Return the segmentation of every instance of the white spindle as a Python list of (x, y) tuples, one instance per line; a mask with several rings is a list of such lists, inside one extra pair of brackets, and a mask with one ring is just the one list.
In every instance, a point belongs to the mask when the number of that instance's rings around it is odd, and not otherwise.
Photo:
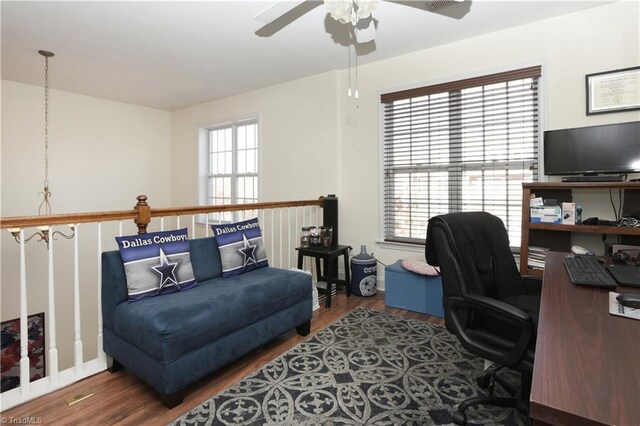
[(283, 259), (283, 245), (282, 241), (283, 236), (282, 221), (283, 211), (282, 209), (278, 209), (279, 213), (279, 254), (280, 260), (279, 267), (283, 267), (284, 266)]
[(275, 210), (271, 209), (271, 228), (270, 232), (271, 248), (271, 256), (275, 256), (274, 243), (275, 238), (274, 237), (274, 211)]
[(99, 221), (97, 224), (97, 279), (98, 286), (97, 291), (98, 302), (97, 306), (98, 314), (97, 355), (99, 361), (106, 363), (106, 355), (103, 349), (103, 330), (102, 307), (101, 299), (102, 277), (102, 246), (101, 242), (102, 234), (101, 224)]
[(314, 214), (314, 222), (315, 226), (318, 226), (318, 208), (316, 207), (312, 207), (312, 210)]
[(287, 261), (287, 268), (291, 268), (291, 207), (287, 208)]
[(79, 233), (79, 225), (75, 224), (74, 251), (74, 285), (73, 289), (74, 297), (74, 339), (75, 343), (74, 348), (74, 359), (76, 375), (81, 375), (83, 370), (83, 350), (81, 336), (80, 300), (79, 268), (79, 251), (78, 247)]
[(23, 396), (29, 394), (30, 376), (30, 362), (28, 356), (28, 323), (26, 269), (25, 245), (24, 238), (24, 229), (20, 229), (20, 234), (20, 319), (20, 352), (21, 356), (20, 361), (20, 389)]
[[(48, 374), (52, 383), (56, 382), (58, 378), (58, 355), (56, 335), (56, 316), (55, 301), (54, 278), (54, 262), (53, 258), (54, 246), (54, 239), (50, 238), (49, 242), (48, 259), (48, 307), (47, 320), (49, 340)], [(50, 235), (53, 235), (53, 226), (50, 229)]]
[(119, 221), (119, 235), (120, 237), (123, 236), (123, 222), (121, 221)]
[[(302, 209), (302, 226), (309, 226), (309, 223), (306, 218), (307, 214), (308, 206), (303, 206)], [(303, 259), (303, 269), (307, 269), (305, 266), (309, 263), (310, 259), (305, 257)]]
[[(299, 208), (295, 206), (295, 231), (294, 233), (295, 237), (294, 243), (294, 247), (300, 245), (300, 241), (301, 229), (299, 225), (298, 217), (299, 215)], [(297, 261), (296, 263), (296, 268), (297, 266)]]
[(162, 217), (160, 219), (160, 225), (161, 231), (164, 231), (164, 219), (166, 218)]
[(179, 229), (180, 227), (180, 216), (176, 216), (176, 229)]
[(208, 237), (209, 237), (209, 213), (206, 213), (205, 216), (205, 236)]
[(195, 215), (192, 215), (191, 228), (191, 238), (195, 238), (196, 237), (195, 232)]

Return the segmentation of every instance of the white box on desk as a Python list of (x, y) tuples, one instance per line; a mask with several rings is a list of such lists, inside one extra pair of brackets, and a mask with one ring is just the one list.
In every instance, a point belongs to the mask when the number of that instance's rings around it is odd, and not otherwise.
[(530, 208), (530, 219), (531, 223), (541, 223), (562, 224), (562, 211), (560, 206), (536, 206)]
[(562, 219), (561, 223), (564, 224), (575, 225), (576, 204), (571, 202), (562, 202)]
[(537, 198), (532, 198), (530, 201), (530, 206), (542, 206), (544, 205), (543, 198), (541, 197), (535, 197)]

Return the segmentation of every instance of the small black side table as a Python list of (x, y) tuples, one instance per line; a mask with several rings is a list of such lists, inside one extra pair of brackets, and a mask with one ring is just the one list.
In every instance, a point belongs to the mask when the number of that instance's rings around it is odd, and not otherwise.
[[(349, 252), (352, 246), (343, 245), (339, 245), (334, 248), (318, 247), (311, 247), (307, 248), (297, 247), (298, 255), (298, 269), (302, 269), (304, 256), (315, 258), (316, 266), (317, 281), (325, 281), (327, 284), (327, 289), (317, 289), (326, 294), (326, 300), (325, 305), (328, 309), (331, 305), (331, 296), (333, 285), (345, 285), (347, 297), (351, 295), (350, 289)], [(338, 278), (337, 263), (339, 256), (344, 256), (345, 281)], [(320, 267), (320, 259), (324, 259), (324, 276)]]

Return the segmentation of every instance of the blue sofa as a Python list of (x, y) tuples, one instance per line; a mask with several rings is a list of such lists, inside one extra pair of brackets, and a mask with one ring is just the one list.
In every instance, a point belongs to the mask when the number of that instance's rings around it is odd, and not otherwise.
[(124, 267), (118, 251), (103, 252), (102, 257), (102, 302), (104, 350), (113, 360), (110, 372), (124, 367), (158, 391), (166, 405), (170, 408), (182, 402), (185, 387), (257, 348), (277, 336), (295, 327), (301, 336), (309, 333), (312, 314), (312, 285), (310, 276), (303, 273), (271, 267), (262, 268), (231, 278), (222, 278), (220, 257), (214, 237), (190, 240), (191, 260), (195, 277), (199, 284), (197, 288), (129, 303)]

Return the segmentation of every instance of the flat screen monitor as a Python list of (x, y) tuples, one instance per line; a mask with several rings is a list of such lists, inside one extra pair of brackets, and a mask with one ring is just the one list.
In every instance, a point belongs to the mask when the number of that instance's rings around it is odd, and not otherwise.
[(625, 123), (548, 131), (544, 132), (544, 175), (575, 175), (579, 174), (590, 175), (602, 173), (609, 174), (622, 174), (640, 171), (640, 122)]

